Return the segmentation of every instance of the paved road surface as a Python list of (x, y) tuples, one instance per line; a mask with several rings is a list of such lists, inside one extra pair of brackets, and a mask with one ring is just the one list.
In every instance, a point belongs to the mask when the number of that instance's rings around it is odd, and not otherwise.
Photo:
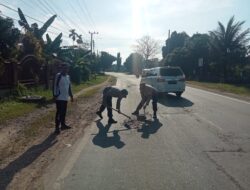
[[(162, 98), (159, 103), (158, 120), (152, 120), (152, 105), (148, 106), (146, 112), (147, 120), (135, 121), (131, 122), (123, 116), (114, 112), (114, 118), (120, 122), (111, 126), (107, 125), (106, 111), (104, 112), (105, 118), (94, 122), (92, 126), (87, 129), (84, 137), (71, 147), (70, 153), (65, 153), (48, 172), (44, 179), (46, 189), (65, 189), (114, 190), (162, 190), (185, 189), (196, 190), (207, 189), (246, 190), (250, 188), (250, 103), (230, 98), (198, 89), (187, 87), (183, 97), (179, 99), (172, 95)], [(129, 95), (127, 99), (122, 100), (121, 110), (129, 115), (135, 109), (140, 99), (138, 87), (139, 81), (134, 75), (112, 74), (118, 77), (117, 86), (129, 89)]]

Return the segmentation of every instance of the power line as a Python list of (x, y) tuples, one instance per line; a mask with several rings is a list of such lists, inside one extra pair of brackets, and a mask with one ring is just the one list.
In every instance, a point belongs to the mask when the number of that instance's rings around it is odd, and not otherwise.
[[(74, 24), (72, 28), (71, 26), (68, 28), (73, 29), (71, 28), (79, 29), (81, 32), (86, 34), (87, 33), (80, 30), (82, 29), (75, 27), (75, 26), (79, 25), (75, 23), (74, 20), (71, 19), (71, 17), (69, 17), (65, 14), (64, 13), (64, 17), (72, 23)], [(43, 1), (47, 2), (48, 7), (49, 6), (54, 10), (56, 10), (52, 8), (54, 4), (53, 4), (53, 3), (51, 0), (50, 3), (51, 5), (52, 3), (53, 5), (50, 6), (48, 2), (45, 0)], [(57, 5), (57, 9), (61, 12), (64, 12), (58, 7)], [(61, 20), (65, 23), (64, 19), (60, 16), (59, 16)], [(68, 23), (67, 25), (69, 26)], [(55, 5), (54, 7), (56, 7)]]
[[(7, 18), (9, 18), (16, 21), (20, 21), (18, 19), (8, 16), (2, 13), (0, 13), (0, 15), (5, 16)], [(48, 30), (46, 32), (53, 34), (58, 35), (58, 33)], [(63, 37), (67, 37), (65, 36), (63, 35)]]
[[(48, 14), (47, 11), (47, 9), (42, 6), (39, 5), (42, 5), (37, 2), (37, 1), (33, 1), (31, 2), (32, 4), (35, 3), (38, 8), (39, 6), (39, 9), (43, 11), (46, 15)], [(53, 15), (53, 14), (52, 13), (52, 15)]]
[[(35, 2), (38, 4), (39, 4), (39, 6), (41, 5), (43, 7), (44, 5), (44, 7), (48, 12), (49, 13), (53, 15), (56, 14), (60, 20), (62, 20), (66, 27), (67, 27), (71, 28), (70, 24), (69, 26), (68, 23), (65, 22), (64, 19), (62, 19), (60, 15), (58, 15), (56, 11), (52, 8), (51, 8), (49, 4), (46, 4), (48, 3), (44, 0), (44, 1), (37, 0), (41, 3), (40, 4), (39, 3)], [(68, 30), (66, 33), (69, 34)]]
[[(41, 3), (39, 4), (42, 5), (48, 12), (52, 14), (56, 14), (56, 12), (51, 9), (49, 9), (51, 8), (47, 6), (44, 2), (45, 1), (37, 0)], [(37, 3), (38, 3), (38, 2), (37, 1)], [(52, 11), (51, 12), (51, 10), (52, 10)]]
[[(39, 7), (39, 10), (42, 10), (46, 15), (46, 17), (48, 13), (53, 15), (57, 13), (55, 11), (51, 11), (48, 7), (43, 4), (43, 0), (42, 2), (39, 0), (40, 3), (36, 2), (38, 1), (33, 1), (30, 3), (34, 3), (38, 6), (36, 7)], [(66, 30), (63, 32), (67, 33), (68, 33), (68, 31), (66, 32)], [(22, 2), (26, 2), (24, 1), (22, 0)], [(30, 7), (34, 7), (32, 6), (30, 5)], [(56, 16), (61, 17), (59, 15)], [(68, 26), (66, 23), (67, 27), (68, 27)], [(62, 28), (64, 27), (62, 26), (61, 26)], [(70, 25), (69, 28), (71, 28)]]
[[(73, 10), (73, 11), (76, 15), (80, 23), (82, 22), (80, 18), (81, 17), (78, 13), (78, 12), (71, 3), (71, 1), (69, 1), (69, 3), (70, 5)], [(84, 29), (84, 33), (87, 34), (87, 33)]]
[(95, 27), (94, 26), (91, 22), (91, 21), (87, 13), (83, 8), (79, 0), (77, 0), (78, 3), (81, 10), (84, 14), (86, 16), (86, 20), (89, 22), (87, 23), (92, 27), (93, 31)]
[[(26, 17), (31, 19), (40, 23), (45, 24), (45, 22), (43, 22), (26, 14), (23, 15), (26, 16)], [(1, 3), (0, 4), (0, 5), (8, 9), (18, 13), (18, 11), (8, 6)], [(51, 27), (57, 30), (62, 31), (62, 30), (56, 27), (52, 26)]]
[[(65, 25), (67, 27), (70, 29), (71, 27), (69, 24), (64, 21), (64, 19), (62, 19), (60, 15), (58, 14), (57, 13), (45, 0), (43, 1), (41, 1), (39, 0), (40, 4), (40, 5), (44, 6), (49, 13), (53, 15), (56, 14), (57, 14), (57, 15), (60, 20), (62, 20), (62, 21)], [(66, 33), (68, 33), (69, 34), (68, 30)]]
[[(79, 25), (73, 20), (75, 19), (71, 19), (71, 17), (67, 17), (75, 26)], [(81, 31), (81, 33), (82, 33), (86, 35), (87, 35), (87, 32), (82, 30), (83, 29), (79, 28), (77, 29)], [(65, 16), (66, 18), (66, 13)], [(76, 29), (78, 28), (73, 28)], [(73, 12), (74, 12), (74, 11), (73, 10)]]
[[(34, 7), (25, 1), (23, 0), (19, 0), (22, 2), (27, 6), (33, 9)], [(44, 15), (42, 16), (48, 16), (43, 12), (41, 10), (41, 9), (38, 10)]]
[(83, 3), (85, 7), (89, 17), (95, 28), (96, 28), (95, 25), (95, 23), (92, 17), (87, 5), (85, 1), (86, 0), (82, 0)]
[(49, 8), (53, 10), (51, 11), (53, 11), (57, 14), (60, 20), (62, 20), (63, 23), (68, 27), (70, 28), (68, 29), (73, 28), (65, 21), (64, 20), (59, 14), (56, 13), (58, 12), (54, 10), (56, 9), (54, 9), (47, 3), (48, 2), (44, 0), (44, 3), (49, 7), (51, 7)]
[[(25, 1), (23, 0), (21, 0), (21, 1), (30, 7), (34, 10), (35, 8), (36, 6), (36, 8), (39, 7), (39, 11), (44, 14), (47, 18), (48, 15), (47, 10), (43, 8), (45, 7), (41, 6), (40, 5), (40, 4), (35, 1), (32, 1), (31, 2), (32, 5), (31, 5)], [(66, 33), (67, 33), (69, 32), (63, 29), (58, 28), (58, 30), (62, 31)], [(63, 28), (65, 27), (62, 26), (57, 26)], [(35, 2), (36, 5), (33, 5), (34, 2)], [(52, 11), (52, 15), (54, 15), (54, 14)], [(50, 27), (53, 27), (53, 23), (52, 26)]]

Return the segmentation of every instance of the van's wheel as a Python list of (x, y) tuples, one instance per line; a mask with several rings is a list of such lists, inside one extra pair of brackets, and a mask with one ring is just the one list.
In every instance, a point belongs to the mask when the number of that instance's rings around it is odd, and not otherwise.
[(176, 96), (178, 97), (182, 97), (181, 96), (183, 92), (176, 92)]

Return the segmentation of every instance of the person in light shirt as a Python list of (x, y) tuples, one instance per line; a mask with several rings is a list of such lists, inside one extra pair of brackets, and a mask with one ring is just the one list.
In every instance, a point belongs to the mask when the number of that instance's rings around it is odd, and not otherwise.
[[(71, 85), (70, 78), (68, 74), (69, 66), (67, 63), (63, 63), (61, 66), (61, 72), (57, 73), (55, 77), (54, 84), (53, 95), (56, 103), (56, 107), (55, 126), (55, 132), (56, 134), (60, 134), (60, 130), (70, 129), (71, 127), (65, 124), (65, 120), (67, 109), (67, 105), (69, 97), (70, 95), (71, 101), (72, 103), (73, 101), (73, 95), (71, 89)], [(61, 125), (61, 129), (60, 127)]]

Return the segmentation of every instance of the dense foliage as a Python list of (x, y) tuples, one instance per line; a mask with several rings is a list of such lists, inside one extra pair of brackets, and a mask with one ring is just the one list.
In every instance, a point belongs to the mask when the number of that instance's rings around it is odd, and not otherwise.
[(166, 41), (165, 45), (162, 49), (163, 61), (165, 65), (180, 66), (184, 71), (187, 77), (191, 79), (196, 79), (210, 81), (233, 82), (233, 83), (246, 82), (250, 82), (249, 71), (250, 64), (249, 61), (249, 45), (248, 47), (249, 39), (250, 29), (242, 30), (243, 22), (236, 22), (232, 16), (225, 27), (221, 22), (218, 22), (218, 29), (209, 32), (209, 34), (195, 34), (190, 37), (184, 32), (178, 33), (174, 31)]
[(142, 55), (138, 53), (131, 53), (124, 63), (124, 65), (126, 69), (129, 73), (137, 74), (137, 75), (141, 73), (143, 67), (144, 67), (143, 63), (144, 65), (144, 59)]
[[(37, 23), (29, 24), (24, 14), (20, 8), (18, 8), (18, 14), (20, 18), (18, 22), (24, 31), (21, 34), (20, 30), (14, 27), (13, 20), (9, 18), (0, 17), (0, 77), (8, 75), (8, 73), (12, 73), (12, 68), (8, 66), (9, 70), (5, 73), (6, 63), (18, 64), (18, 70), (17, 77), (25, 78), (29, 78), (45, 85), (47, 89), (49, 86), (49, 81), (58, 70), (60, 62), (66, 62), (70, 64), (70, 73), (72, 81), (79, 84), (83, 81), (86, 81), (90, 79), (91, 75), (95, 75), (101, 71), (101, 65), (103, 70), (108, 69), (116, 58), (106, 52), (102, 52), (102, 57), (91, 53), (87, 43), (83, 40), (82, 35), (77, 33), (75, 29), (71, 29), (69, 37), (73, 39), (73, 46), (61, 46), (63, 34), (61, 33), (53, 39), (49, 35), (47, 31), (56, 18), (56, 15), (51, 16), (40, 28)], [(75, 40), (78, 45), (74, 45)], [(14, 78), (14, 75), (9, 78)]]

